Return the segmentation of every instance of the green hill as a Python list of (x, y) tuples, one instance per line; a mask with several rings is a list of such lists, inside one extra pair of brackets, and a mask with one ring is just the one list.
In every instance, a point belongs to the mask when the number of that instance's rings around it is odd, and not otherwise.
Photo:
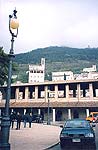
[(48, 76), (51, 72), (56, 71), (63, 71), (70, 70), (74, 72), (75, 73), (79, 73), (86, 67), (90, 67), (94, 64), (98, 67), (98, 48), (90, 48), (80, 49), (76, 48), (62, 47), (56, 47), (58, 46), (52, 47), (52, 46), (50, 47), (42, 48), (30, 51), (30, 52), (18, 54), (15, 57), (15, 62), (17, 62), (19, 66), (18, 73), (19, 77), (20, 75), (19, 79), (23, 77), (28, 69), (28, 64), (39, 64), (41, 59), (41, 58), (45, 58), (46, 62), (46, 80)]

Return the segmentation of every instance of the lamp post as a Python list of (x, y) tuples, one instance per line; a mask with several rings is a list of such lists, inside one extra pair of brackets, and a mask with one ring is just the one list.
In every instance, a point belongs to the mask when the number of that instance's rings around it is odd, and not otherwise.
[(12, 37), (11, 40), (11, 47), (8, 57), (9, 55), (9, 63), (8, 72), (8, 76), (7, 91), (6, 98), (5, 107), (5, 111), (1, 121), (1, 135), (2, 133), (0, 148), (3, 150), (10, 150), (9, 136), (10, 132), (10, 123), (9, 110), (9, 106), (11, 95), (11, 84), (12, 68), (12, 62), (14, 55), (13, 45), (14, 43), (14, 37), (17, 37), (18, 33), (18, 30), (19, 24), (17, 20), (17, 15), (16, 17), (17, 12), (16, 9), (14, 10), (12, 15), (9, 15), (9, 30)]
[(49, 89), (48, 91), (48, 114), (47, 121), (47, 125), (50, 125), (50, 106), (49, 93)]

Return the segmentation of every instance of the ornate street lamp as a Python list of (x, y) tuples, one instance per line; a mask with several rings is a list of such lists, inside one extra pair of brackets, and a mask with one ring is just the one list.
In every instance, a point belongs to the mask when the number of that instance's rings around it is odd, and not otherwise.
[(2, 115), (1, 126), (1, 132), (2, 136), (1, 138), (0, 149), (5, 150), (10, 150), (9, 138), (10, 130), (10, 122), (9, 111), (9, 107), (11, 95), (11, 84), (12, 68), (12, 62), (14, 55), (13, 45), (14, 43), (14, 37), (17, 37), (18, 33), (18, 30), (19, 24), (17, 20), (17, 15), (16, 17), (17, 12), (16, 9), (14, 10), (12, 15), (9, 15), (9, 30), (11, 34), (12, 37), (11, 42), (11, 47), (8, 57), (9, 55), (9, 61), (8, 76), (7, 91), (6, 98), (5, 107), (5, 111), (3, 117)]

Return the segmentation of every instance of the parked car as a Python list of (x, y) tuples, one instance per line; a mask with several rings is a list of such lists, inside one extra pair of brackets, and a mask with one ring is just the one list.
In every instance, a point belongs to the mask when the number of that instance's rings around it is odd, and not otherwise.
[(41, 115), (36, 115), (36, 114), (32, 116), (32, 122), (41, 123), (43, 122), (42, 117)]
[(98, 122), (98, 112), (91, 112), (89, 116), (87, 117), (86, 118), (87, 121), (94, 122)]
[(64, 125), (61, 131), (60, 136), (60, 144), (61, 148), (63, 148), (67, 147), (68, 150), (68, 147), (74, 147), (72, 148), (77, 147), (75, 148), (80, 147), (79, 149), (84, 147), (86, 149), (87, 147), (87, 150), (89, 149), (94, 150), (96, 149), (95, 138), (95, 134), (93, 129), (89, 122), (84, 119), (70, 119), (72, 120), (67, 120)]

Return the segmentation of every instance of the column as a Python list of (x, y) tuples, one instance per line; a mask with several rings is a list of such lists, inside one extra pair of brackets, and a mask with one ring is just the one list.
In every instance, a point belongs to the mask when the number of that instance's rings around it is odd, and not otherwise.
[(35, 100), (38, 100), (38, 86), (35, 86)]
[(38, 109), (38, 115), (42, 114), (41, 113), (41, 109)]
[(71, 109), (68, 109), (68, 119), (71, 119)]
[(24, 109), (24, 114), (26, 114), (26, 109)]
[(78, 102), (81, 98), (81, 95), (80, 84), (77, 84), (77, 94)]
[(18, 100), (19, 98), (19, 87), (17, 87), (15, 93), (15, 99)]
[(48, 102), (48, 85), (46, 85), (45, 88), (45, 102)]
[(12, 110), (11, 108), (11, 112), (14, 112), (13, 108)]
[(86, 115), (88, 118), (89, 114), (89, 109), (86, 109)]
[(0, 110), (0, 117), (1, 115), (1, 108)]
[(28, 87), (25, 87), (25, 100), (28, 100)]
[(90, 100), (93, 100), (93, 87), (91, 82), (89, 85), (89, 90)]
[(68, 83), (65, 87), (66, 89), (66, 99), (69, 100), (69, 87)]
[(58, 98), (58, 85), (55, 85), (55, 100), (59, 99)]
[(55, 109), (53, 109), (53, 122), (55, 122)]
[(3, 95), (1, 91), (0, 92), (0, 102), (3, 98)]

